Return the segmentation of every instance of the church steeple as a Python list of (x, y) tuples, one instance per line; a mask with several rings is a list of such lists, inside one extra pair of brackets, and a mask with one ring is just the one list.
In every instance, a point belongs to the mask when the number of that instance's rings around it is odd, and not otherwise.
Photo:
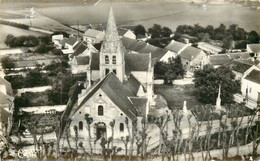
[(114, 72), (117, 76), (121, 82), (123, 82), (125, 74), (125, 65), (124, 54), (126, 50), (125, 49), (122, 43), (118, 34), (117, 28), (113, 12), (112, 6), (111, 6), (108, 19), (106, 31), (103, 43), (102, 44), (100, 54), (100, 77), (101, 79), (105, 77), (109, 72)]
[(106, 32), (104, 40), (107, 41), (118, 41), (119, 39), (119, 37), (116, 24), (113, 12), (113, 9), (111, 5), (107, 24)]

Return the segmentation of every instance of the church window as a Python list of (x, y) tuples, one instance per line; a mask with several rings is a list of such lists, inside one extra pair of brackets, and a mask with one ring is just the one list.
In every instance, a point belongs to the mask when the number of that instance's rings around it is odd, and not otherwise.
[(122, 123), (120, 123), (120, 132), (123, 132), (124, 130), (124, 124)]
[(252, 90), (252, 89), (250, 86), (249, 91), (250, 94)]
[(79, 130), (83, 130), (83, 122), (81, 121), (79, 121)]
[(101, 106), (98, 106), (98, 114), (99, 116), (103, 116), (104, 112), (103, 106), (99, 105)]
[(116, 69), (115, 70), (114, 68), (113, 73), (116, 74)]
[(116, 64), (116, 56), (113, 56), (112, 61), (113, 64)]
[(108, 69), (105, 70), (105, 75), (109, 74), (110, 70)]
[(109, 64), (109, 56), (106, 55), (105, 58), (105, 64)]

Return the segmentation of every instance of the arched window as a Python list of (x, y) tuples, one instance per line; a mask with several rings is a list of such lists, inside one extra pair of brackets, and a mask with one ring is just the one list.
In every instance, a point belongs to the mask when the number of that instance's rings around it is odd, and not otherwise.
[(81, 121), (79, 121), (79, 130), (83, 130), (83, 122)]
[(106, 55), (105, 58), (105, 64), (109, 64), (109, 56)]
[(99, 105), (101, 106), (98, 106), (98, 114), (99, 116), (103, 116), (104, 112), (103, 106)]
[(112, 59), (112, 63), (115, 64), (116, 64), (116, 56), (113, 56)]
[(120, 123), (120, 132), (123, 132), (124, 130), (124, 124), (122, 123)]
[(105, 75), (109, 74), (110, 70), (108, 69), (105, 70)]

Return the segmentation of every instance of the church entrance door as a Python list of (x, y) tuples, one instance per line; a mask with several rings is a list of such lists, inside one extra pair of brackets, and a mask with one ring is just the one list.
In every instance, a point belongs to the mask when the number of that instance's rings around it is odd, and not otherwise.
[(106, 127), (105, 123), (98, 123), (96, 128), (97, 132), (96, 130), (97, 137), (97, 141), (98, 140), (103, 137), (106, 138)]

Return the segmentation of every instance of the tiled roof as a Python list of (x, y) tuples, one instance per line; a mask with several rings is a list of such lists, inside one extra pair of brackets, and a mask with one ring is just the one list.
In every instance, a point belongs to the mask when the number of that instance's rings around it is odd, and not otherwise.
[(91, 58), (91, 62), (90, 66), (91, 70), (99, 70), (99, 64), (100, 66), (99, 62), (100, 60), (99, 59), (100, 53), (92, 53)]
[(148, 102), (147, 98), (133, 97), (129, 97), (129, 98), (133, 104), (134, 106), (137, 110), (139, 115), (144, 116), (146, 115), (146, 107)]
[(168, 51), (168, 50), (157, 47), (149, 44), (145, 42), (133, 39), (128, 38), (126, 37), (122, 37), (122, 42), (125, 48), (130, 51), (134, 51), (140, 53), (151, 53), (152, 59), (154, 63), (152, 64), (155, 64), (155, 62), (160, 60)]
[(253, 69), (245, 78), (245, 79), (249, 80), (258, 84), (260, 84), (260, 71), (258, 70)]
[(129, 90), (130, 89), (133, 93), (135, 95), (137, 95), (139, 89), (141, 85), (141, 84), (131, 73), (128, 79), (125, 83), (125, 84)]
[(121, 83), (119, 79), (117, 77), (113, 72), (111, 72), (103, 79), (99, 82), (92, 88), (91, 89), (87, 95), (80, 104), (78, 109), (82, 107), (88, 100), (92, 96), (95, 94), (98, 89), (101, 89), (110, 99), (113, 102), (131, 119), (135, 119), (135, 118), (137, 115), (137, 111), (131, 102), (128, 98), (128, 97), (132, 97), (135, 96), (135, 92), (131, 89), (124, 83)]
[(81, 54), (86, 50), (88, 49), (88, 45), (84, 42), (80, 42), (82, 43), (78, 43), (76, 46), (78, 47), (74, 49), (76, 51), (71, 55), (76, 56), (77, 56)]
[(234, 59), (246, 59), (250, 58), (250, 54), (247, 52), (240, 52), (238, 53), (230, 53), (226, 54), (233, 60)]
[(6, 80), (4, 78), (0, 77), (0, 85), (5, 85), (7, 93), (6, 91), (6, 93), (10, 96), (14, 95), (13, 94), (12, 88), (10, 83)]
[(192, 60), (196, 58), (202, 51), (202, 50), (196, 48), (191, 46), (186, 47), (180, 54), (179, 54), (181, 58), (186, 58), (184, 59)]
[(249, 44), (246, 46), (252, 50), (252, 52), (257, 53), (259, 53), (260, 51), (260, 44)]
[(89, 65), (89, 63), (90, 57), (88, 56), (82, 56), (78, 57), (75, 57), (77, 64), (78, 65)]
[(125, 59), (126, 65), (130, 71), (148, 71), (149, 59), (149, 54), (125, 54)]
[(77, 41), (77, 37), (71, 36), (73, 37), (69, 37), (66, 43), (70, 45), (74, 45)]
[(177, 53), (181, 50), (186, 46), (188, 45), (186, 44), (184, 44), (184, 43), (172, 40), (165, 48), (165, 49), (173, 51)]
[(98, 30), (92, 29), (88, 29), (84, 34), (84, 36), (95, 38), (100, 34), (104, 33), (103, 32)]
[(236, 71), (237, 72), (242, 73), (242, 74), (249, 69), (252, 65), (248, 64), (238, 60), (234, 60), (232, 63), (232, 70)]
[(216, 55), (211, 55), (209, 56), (209, 60), (212, 65), (225, 65), (231, 63), (231, 60), (229, 56), (225, 54), (220, 54)]

